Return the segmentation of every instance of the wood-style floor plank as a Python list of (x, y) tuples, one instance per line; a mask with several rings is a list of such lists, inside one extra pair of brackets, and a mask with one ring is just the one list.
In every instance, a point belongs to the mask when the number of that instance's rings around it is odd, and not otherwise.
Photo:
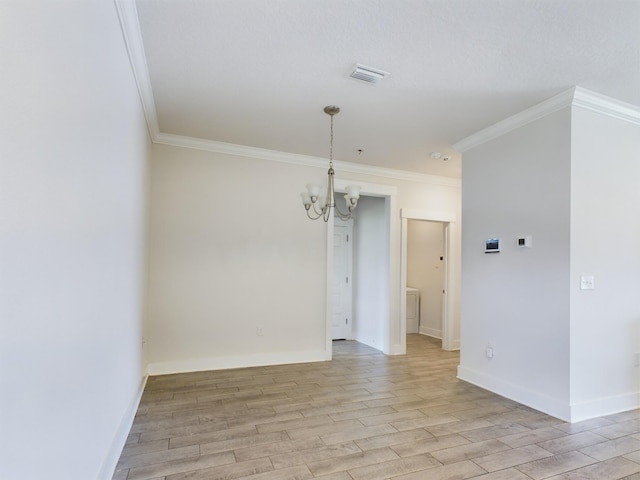
[(150, 377), (113, 480), (304, 480), (311, 479), (338, 480), (464, 480), (569, 480), (573, 479), (640, 480), (640, 409), (573, 424), (569, 424), (455, 378), (459, 353), (442, 351), (439, 340), (419, 335), (408, 335), (406, 356), (387, 356), (376, 350), (353, 341), (334, 342), (334, 360), (325, 362), (247, 368)]

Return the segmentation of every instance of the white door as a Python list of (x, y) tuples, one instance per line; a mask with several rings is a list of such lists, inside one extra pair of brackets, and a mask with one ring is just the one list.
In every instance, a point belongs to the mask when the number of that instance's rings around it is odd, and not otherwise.
[(345, 222), (340, 220), (336, 220), (334, 226), (334, 261), (333, 278), (332, 301), (332, 337), (334, 340), (341, 339), (350, 339), (352, 335), (352, 281), (351, 277), (352, 241), (352, 235), (353, 225), (352, 221)]

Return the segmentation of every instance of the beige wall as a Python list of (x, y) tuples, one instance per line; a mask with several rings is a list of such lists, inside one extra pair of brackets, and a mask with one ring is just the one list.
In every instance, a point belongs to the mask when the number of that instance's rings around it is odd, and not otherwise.
[(420, 289), (420, 333), (429, 335), (438, 338), (442, 338), (442, 310), (444, 279), (444, 270), (445, 262), (439, 259), (444, 256), (444, 227), (443, 223), (413, 220), (409, 220), (407, 227), (408, 234), (407, 241), (407, 286)]
[[(326, 359), (327, 355), (326, 328), (326, 224), (307, 220), (298, 194), (308, 182), (326, 183), (326, 167), (306, 166), (164, 145), (155, 145), (151, 173), (151, 189), (149, 310), (150, 320), (149, 356), (151, 373)], [(459, 212), (459, 189), (457, 185), (417, 182), (357, 173), (346, 173), (337, 166), (338, 178), (391, 187), (397, 190), (394, 211), (388, 213), (396, 224), (390, 235), (391, 257), (387, 274), (393, 277), (394, 310), (383, 315), (384, 325), (375, 325), (386, 344), (399, 342), (399, 225), (400, 207)], [(454, 234), (454, 243), (459, 253), (459, 229)], [(256, 335), (257, 327), (261, 327), (264, 335)]]

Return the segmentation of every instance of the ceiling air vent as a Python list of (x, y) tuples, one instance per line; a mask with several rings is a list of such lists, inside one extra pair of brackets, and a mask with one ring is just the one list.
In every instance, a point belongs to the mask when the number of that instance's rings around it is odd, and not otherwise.
[(384, 77), (390, 75), (389, 73), (378, 69), (366, 66), (360, 64), (356, 64), (354, 69), (350, 75), (352, 78), (363, 81), (368, 83), (375, 84), (379, 83)]

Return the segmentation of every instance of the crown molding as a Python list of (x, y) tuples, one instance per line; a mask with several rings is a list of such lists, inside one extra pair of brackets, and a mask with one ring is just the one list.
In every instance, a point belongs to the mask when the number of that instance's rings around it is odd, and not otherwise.
[[(241, 156), (290, 164), (322, 168), (327, 168), (327, 160), (320, 158), (239, 145), (164, 133), (160, 131), (156, 109), (136, 6), (134, 0), (114, 0), (119, 17), (125, 43), (142, 104), (150, 136), (153, 143), (196, 149), (225, 154)], [(461, 187), (461, 179), (415, 173), (405, 171), (346, 162), (334, 162), (340, 171), (363, 175), (367, 175), (434, 185)]]
[(640, 125), (640, 107), (635, 105), (624, 102), (618, 100), (577, 86), (574, 92), (573, 105), (628, 122)]
[(156, 139), (160, 132), (154, 97), (152, 89), (143, 41), (136, 6), (134, 0), (114, 0), (120, 23), (128, 55), (140, 97), (149, 133), (152, 141)]
[[(194, 149), (229, 155), (239, 156), (303, 166), (326, 169), (328, 165), (326, 158), (322, 158), (246, 146), (165, 133), (160, 133), (153, 141), (158, 144)], [(334, 165), (342, 172), (380, 177), (412, 182), (453, 187), (461, 187), (460, 179), (411, 172), (348, 162), (334, 161)]]
[(457, 142), (453, 145), (454, 149), (460, 152), (463, 152), (501, 136), (509, 132), (541, 118), (571, 105), (574, 89), (571, 88), (523, 111), (477, 132)]
[(508, 118), (490, 126), (457, 142), (453, 146), (458, 152), (463, 152), (496, 138), (525, 125), (567, 107), (575, 106), (583, 108), (615, 118), (640, 125), (640, 107), (617, 100), (576, 86), (561, 93)]

